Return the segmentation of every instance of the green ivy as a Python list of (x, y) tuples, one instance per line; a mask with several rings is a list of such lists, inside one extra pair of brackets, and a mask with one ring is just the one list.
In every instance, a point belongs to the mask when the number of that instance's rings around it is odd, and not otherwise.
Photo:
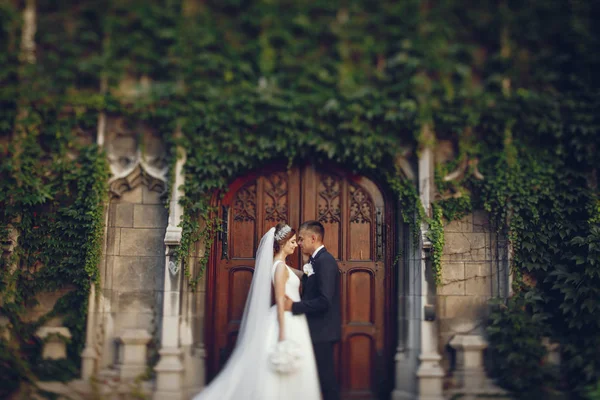
[[(85, 326), (90, 285), (99, 281), (98, 266), (100, 259), (103, 234), (103, 203), (107, 194), (108, 169), (104, 154), (95, 146), (86, 146), (78, 150), (78, 156), (72, 160), (57, 157), (51, 162), (31, 143), (22, 147), (18, 163), (4, 164), (0, 171), (3, 183), (0, 192), (0, 203), (3, 207), (2, 224), (5, 235), (8, 224), (19, 232), (18, 243), (13, 256), (1, 260), (2, 301), (0, 311), (9, 321), (11, 344), (16, 351), (16, 357), (30, 362), (30, 373), (40, 378), (47, 376), (46, 369), (53, 370), (52, 377), (59, 379), (60, 373), (66, 379), (75, 377), (79, 367), (80, 356), (85, 340)], [(70, 329), (74, 339), (67, 345), (69, 359), (64, 362), (40, 361), (40, 348), (34, 335), (36, 330), (54, 316), (62, 318), (64, 326)], [(51, 292), (57, 290), (68, 290), (49, 313), (36, 320), (29, 322), (23, 319), (37, 302), (36, 295), (43, 292)], [(25, 181), (32, 178), (39, 191), (30, 186), (19, 193), (12, 179)], [(47, 175), (45, 171), (55, 171)]]
[(458, 156), (457, 158), (448, 162), (436, 164), (435, 173), (435, 181), (436, 191), (439, 198), (435, 202), (440, 206), (444, 220), (449, 221), (458, 220), (469, 214), (473, 211), (472, 196), (471, 192), (473, 185), (471, 184), (472, 176), (467, 176), (457, 182), (447, 181), (443, 179), (456, 169), (467, 155), (463, 154)]
[[(89, 21), (91, 7), (85, 6), (59, 8), (50, 2), (38, 2), (38, 30), (47, 34), (37, 38), (36, 64), (24, 64), (18, 55), (22, 12), (9, 3), (0, 6), (2, 56), (7, 63), (0, 76), (2, 111), (0, 115), (0, 235), (5, 251), (17, 232), (17, 244), (13, 252), (0, 257), (0, 313), (8, 319), (8, 339), (0, 339), (3, 353), (0, 374), (10, 380), (2, 389), (1, 397), (7, 395), (23, 382), (33, 383), (38, 379), (70, 380), (77, 376), (85, 337), (85, 326), (90, 285), (99, 282), (98, 265), (101, 257), (104, 219), (103, 205), (107, 195), (108, 165), (104, 154), (95, 144), (94, 133), (103, 99), (87, 90), (99, 81), (97, 75), (75, 60), (74, 55), (93, 59), (93, 28), (99, 28)], [(35, 336), (37, 329), (54, 317), (60, 317), (73, 336), (67, 347), (68, 359), (59, 361), (41, 360), (41, 344)], [(35, 320), (27, 319), (42, 292), (66, 291), (51, 311)], [(75, 80), (81, 91), (73, 91)]]
[[(352, 123), (345, 128), (346, 123), (337, 112), (329, 110), (318, 110), (313, 116), (309, 111), (303, 120), (290, 97), (285, 101), (276, 98), (274, 94), (260, 92), (253, 88), (240, 92), (237, 96), (220, 101), (215, 99), (210, 110), (198, 110), (198, 118), (183, 125), (184, 136), (180, 142), (183, 148), (196, 150), (188, 155), (185, 169), (187, 178), (184, 189), (185, 196), (182, 203), (186, 212), (183, 222), (183, 238), (179, 255), (185, 260), (191, 246), (199, 240), (204, 240), (208, 249), (220, 227), (210, 204), (210, 198), (215, 190), (224, 190), (235, 177), (271, 162), (281, 162), (287, 166), (306, 159), (316, 164), (334, 161), (357, 173), (366, 173), (387, 184), (402, 202), (402, 210), (406, 222), (410, 222), (416, 234), (422, 213), (416, 190), (413, 184), (404, 178), (394, 165), (394, 157), (400, 149), (395, 135), (368, 134), (369, 130), (354, 132)], [(354, 120), (361, 121), (369, 111), (358, 106), (367, 99), (339, 99), (340, 107), (354, 108)], [(200, 262), (200, 272), (205, 267), (208, 254)], [(373, 115), (371, 123), (376, 124), (380, 116)], [(343, 136), (334, 136), (336, 125)], [(259, 137), (253, 132), (261, 132)]]
[(445, 243), (444, 234), (444, 229), (442, 215), (443, 217), (443, 209), (438, 204), (434, 203), (432, 206), (432, 217), (427, 219), (429, 227), (427, 234), (430, 241), (431, 239), (432, 245), (431, 264), (434, 278), (437, 285), (442, 285), (442, 260), (441, 260)]
[[(443, 240), (442, 222), (459, 218), (479, 208), (488, 211), (497, 230), (508, 229), (513, 250), (512, 266), (517, 296), (530, 296), (522, 315), (497, 326), (502, 332), (490, 338), (508, 364), (523, 350), (518, 341), (511, 345), (513, 324), (534, 320), (562, 347), (564, 390), (577, 394), (600, 378), (598, 239), (599, 92), (600, 28), (591, 18), (600, 11), (594, 2), (564, 1), (460, 1), (278, 0), (270, 1), (104, 0), (97, 2), (37, 0), (36, 64), (28, 66), (19, 59), (22, 5), (12, 2), (0, 4), (0, 99), (2, 236), (6, 236), (9, 221), (21, 231), (18, 253), (4, 265), (45, 265), (39, 271), (21, 270), (15, 275), (2, 274), (3, 310), (13, 315), (13, 329), (27, 338), (33, 328), (19, 325), (17, 317), (37, 292), (73, 283), (77, 289), (55, 309), (68, 310), (70, 302), (87, 298), (78, 290), (97, 278), (93, 263), (99, 252), (100, 184), (107, 182), (103, 155), (73, 137), (93, 137), (99, 111), (153, 124), (171, 146), (181, 145), (187, 152), (182, 245), (178, 257), (186, 262), (193, 244), (202, 240), (209, 248), (220, 227), (210, 200), (215, 191), (223, 191), (234, 178), (272, 163), (333, 162), (387, 185), (398, 198), (401, 216), (411, 227), (416, 243), (424, 216), (415, 185), (399, 172), (396, 156), (404, 153), (413, 164), (420, 149), (447, 140), (457, 145), (457, 159), (436, 166), (436, 188), (442, 196), (433, 206), (429, 232), (433, 245), (433, 263), (438, 280)], [(464, 159), (477, 159), (485, 180), (473, 179), (471, 166), (460, 179), (447, 182), (442, 179)], [(421, 137), (424, 125), (432, 127), (435, 137)], [(81, 346), (83, 335), (78, 334), (69, 348)], [(78, 332), (83, 316), (68, 323)], [(208, 257), (205, 252), (198, 269), (203, 271)], [(76, 226), (78, 236), (64, 238)], [(85, 315), (85, 308), (73, 308), (78, 314)], [(178, 127), (183, 137), (171, 137)], [(18, 351), (31, 347), (16, 343)]]
[(519, 398), (543, 397), (544, 385), (552, 375), (552, 368), (544, 363), (544, 359), (547, 355), (547, 351), (542, 342), (544, 335), (549, 334), (547, 325), (539, 315), (531, 313), (532, 299), (522, 293), (518, 293), (505, 304), (497, 303), (495, 310), (491, 313), (489, 325), (487, 331), (491, 344), (489, 349), (494, 361), (491, 371), (502, 386), (518, 394)]
[[(545, 329), (551, 339), (561, 344), (565, 390), (581, 391), (584, 384), (598, 380), (600, 356), (598, 352), (599, 312), (598, 305), (600, 278), (598, 263), (598, 223), (593, 219), (598, 198), (597, 185), (590, 180), (598, 156), (584, 149), (581, 144), (597, 148), (597, 137), (591, 140), (587, 134), (581, 137), (571, 134), (581, 129), (579, 124), (571, 119), (574, 105), (578, 113), (588, 109), (590, 121), (583, 129), (598, 132), (598, 124), (593, 109), (588, 102), (578, 102), (566, 94), (548, 103), (547, 99), (519, 97), (522, 109), (505, 128), (503, 144), (504, 152), (489, 157), (488, 170), (483, 172), (488, 179), (480, 184), (483, 206), (491, 213), (497, 227), (509, 225), (511, 242), (514, 250), (512, 264), (516, 291), (534, 294), (528, 310), (530, 317), (544, 316)], [(507, 369), (506, 382), (517, 378), (518, 370), (512, 373)], [(520, 351), (514, 347), (515, 358)], [(548, 115), (555, 119), (550, 124)], [(498, 335), (491, 340), (502, 339)]]

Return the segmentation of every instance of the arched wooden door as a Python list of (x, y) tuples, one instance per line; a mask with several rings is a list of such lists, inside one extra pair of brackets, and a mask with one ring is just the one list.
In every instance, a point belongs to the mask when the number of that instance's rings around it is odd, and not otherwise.
[[(340, 270), (342, 317), (342, 340), (336, 349), (336, 369), (344, 398), (377, 398), (389, 392), (393, 350), (391, 345), (393, 324), (392, 246), (391, 209), (378, 187), (367, 178), (350, 175), (336, 169), (306, 166), (289, 170), (282, 168), (247, 176), (234, 182), (219, 204), (219, 212), (225, 227), (223, 234), (213, 247), (207, 289), (208, 312), (207, 319), (208, 376), (211, 380), (223, 365), (235, 344), (253, 271), (255, 251), (260, 239), (265, 232), (280, 221), (286, 221), (296, 229), (303, 220), (316, 219), (324, 224), (326, 232), (324, 241), (327, 248), (338, 261)], [(300, 254), (295, 254), (289, 263), (296, 268), (300, 265)]]

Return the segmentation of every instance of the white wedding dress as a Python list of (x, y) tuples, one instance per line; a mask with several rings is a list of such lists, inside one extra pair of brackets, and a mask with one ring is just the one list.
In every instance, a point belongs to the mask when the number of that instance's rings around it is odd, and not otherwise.
[[(279, 326), (276, 306), (270, 306), (274, 275), (278, 262), (273, 263), (274, 227), (262, 237), (257, 253), (254, 273), (236, 345), (226, 365), (210, 384), (192, 400), (321, 400), (319, 381), (311, 338), (307, 321), (305, 315), (293, 315), (290, 311), (285, 311), (285, 339), (295, 342), (299, 348), (301, 355), (298, 369), (288, 374), (276, 373), (270, 364), (269, 355), (278, 343)], [(300, 280), (288, 266), (289, 276), (285, 285), (285, 294), (295, 301), (300, 301)]]
[[(316, 400), (320, 399), (320, 389), (314, 353), (308, 325), (305, 315), (294, 315), (287, 310), (284, 314), (285, 339), (295, 342), (299, 347), (302, 354), (301, 363), (297, 371), (288, 375), (277, 374), (266, 364), (267, 373), (265, 379), (265, 399)], [(266, 328), (266, 339), (271, 347), (277, 343), (279, 331), (279, 325), (277, 315), (277, 308), (275, 304), (271, 307), (269, 319)], [(294, 301), (300, 301), (300, 278), (287, 266), (289, 274), (285, 287), (285, 294)], [(274, 275), (279, 261), (272, 266), (272, 279), (274, 284)]]

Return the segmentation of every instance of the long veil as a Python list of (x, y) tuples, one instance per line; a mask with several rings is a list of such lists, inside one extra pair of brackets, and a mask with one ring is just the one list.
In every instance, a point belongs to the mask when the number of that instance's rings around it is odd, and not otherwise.
[(267, 357), (268, 345), (265, 335), (266, 322), (270, 311), (272, 286), (271, 281), (271, 271), (273, 264), (273, 248), (275, 228), (271, 228), (262, 238), (256, 253), (255, 268), (244, 311), (236, 346), (225, 366), (217, 376), (201, 393), (194, 397), (195, 400), (261, 399), (261, 374), (266, 372), (258, 366), (266, 366), (266, 362), (260, 362)]

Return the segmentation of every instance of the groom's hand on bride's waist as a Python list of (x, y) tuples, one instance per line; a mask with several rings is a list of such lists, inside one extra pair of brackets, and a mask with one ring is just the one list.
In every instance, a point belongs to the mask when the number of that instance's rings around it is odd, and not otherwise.
[(293, 300), (286, 296), (285, 299), (284, 307), (285, 311), (291, 311), (292, 309)]

